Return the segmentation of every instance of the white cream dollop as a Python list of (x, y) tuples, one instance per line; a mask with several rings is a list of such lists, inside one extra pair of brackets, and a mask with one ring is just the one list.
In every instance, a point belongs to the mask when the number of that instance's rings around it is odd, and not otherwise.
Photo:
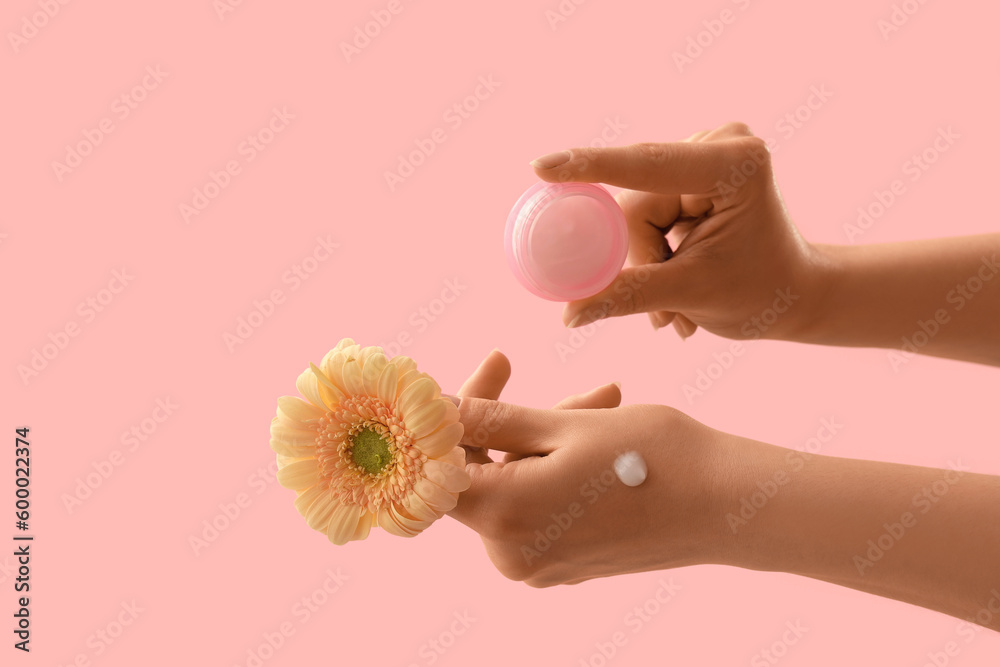
[(638, 486), (645, 481), (648, 471), (646, 463), (641, 455), (635, 451), (630, 451), (618, 456), (614, 462), (614, 469), (616, 474), (623, 484), (632, 487)]

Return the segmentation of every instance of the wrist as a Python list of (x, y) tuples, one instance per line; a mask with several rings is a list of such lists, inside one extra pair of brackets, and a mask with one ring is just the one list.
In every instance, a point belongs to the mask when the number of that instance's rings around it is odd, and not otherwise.
[(843, 283), (842, 276), (844, 261), (844, 247), (822, 244), (806, 244), (804, 260), (795, 276), (796, 287), (801, 295), (801, 302), (797, 305), (789, 327), (782, 332), (781, 339), (791, 342), (810, 343), (821, 343), (828, 338), (828, 331), (832, 327), (838, 297), (835, 289)]

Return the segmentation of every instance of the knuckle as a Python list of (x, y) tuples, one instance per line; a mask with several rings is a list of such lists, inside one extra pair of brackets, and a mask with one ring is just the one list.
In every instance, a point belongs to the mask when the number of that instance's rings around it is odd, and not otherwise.
[(719, 128), (720, 133), (723, 132), (730, 135), (737, 136), (754, 136), (752, 130), (747, 123), (739, 121), (733, 121), (725, 124)]
[(640, 142), (632, 145), (632, 149), (637, 157), (642, 160), (651, 162), (658, 165), (666, 162), (669, 158), (670, 149), (665, 145), (660, 143), (650, 142)]
[(505, 559), (500, 563), (495, 563), (498, 570), (504, 577), (512, 581), (523, 582), (527, 581), (533, 575), (533, 569), (521, 560), (516, 557), (511, 559)]
[(748, 181), (759, 180), (769, 180), (772, 166), (770, 149), (765, 139), (755, 136), (747, 136), (726, 142), (727, 158), (732, 167), (737, 169)]

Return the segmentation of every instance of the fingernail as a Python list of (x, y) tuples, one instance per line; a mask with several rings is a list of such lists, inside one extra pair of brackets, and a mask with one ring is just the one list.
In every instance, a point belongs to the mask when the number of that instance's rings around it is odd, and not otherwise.
[(534, 167), (541, 169), (550, 169), (563, 164), (569, 161), (571, 156), (570, 151), (563, 151), (545, 155), (534, 160), (529, 164)]
[(461, 397), (450, 395), (445, 394), (441, 396), (450, 400), (456, 407), (460, 407), (461, 401)]
[(658, 312), (651, 312), (650, 315), (650, 319), (652, 323), (655, 331), (661, 328), (667, 324), (667, 319), (662, 313)]
[(616, 381), (611, 383), (612, 384), (618, 388), (620, 391), (621, 389), (621, 383)]
[(584, 312), (580, 312), (565, 325), (569, 328), (576, 328), (590, 323), (594, 320), (589, 315)]

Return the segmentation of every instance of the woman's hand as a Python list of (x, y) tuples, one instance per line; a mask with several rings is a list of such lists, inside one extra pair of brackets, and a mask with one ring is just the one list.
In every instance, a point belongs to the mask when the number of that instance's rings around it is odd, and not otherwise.
[[(460, 412), (466, 446), (504, 451), (504, 460), (493, 462), (484, 449), (471, 449), (467, 468), (473, 482), (450, 514), (479, 533), (494, 564), (504, 576), (538, 587), (580, 582), (591, 578), (707, 563), (797, 574), (930, 608), (1000, 631), (1000, 477), (972, 473), (956, 462), (950, 470), (820, 456), (717, 432), (668, 407), (646, 405), (618, 407), (622, 394), (613, 383), (568, 399), (551, 411), (496, 402), (511, 372), (506, 357), (494, 351), (461, 390)], [(639, 451), (649, 467), (647, 479), (637, 487), (625, 487), (611, 470), (618, 453)]]
[(916, 353), (1000, 366), (1000, 233), (863, 246), (811, 245), (800, 236), (783, 205), (774, 177), (766, 142), (752, 135), (746, 124), (732, 123), (676, 143), (644, 143), (620, 147), (575, 149), (542, 157), (532, 163), (539, 178), (551, 182), (598, 182), (626, 188), (616, 196), (629, 226), (629, 264), (612, 285), (593, 297), (566, 304), (562, 320), (572, 328), (603, 318), (647, 312), (656, 329), (671, 322), (683, 338), (700, 328), (734, 339), (778, 339), (817, 344), (901, 349), (888, 357), (893, 369)]
[(533, 164), (538, 178), (550, 182), (576, 181), (605, 183), (626, 188), (615, 197), (625, 213), (629, 229), (629, 265), (612, 285), (593, 297), (567, 304), (563, 318), (568, 327), (577, 327), (605, 317), (648, 312), (656, 329), (672, 322), (682, 338), (691, 335), (698, 326), (728, 338), (793, 338), (801, 322), (808, 321), (814, 292), (822, 288), (813, 278), (822, 259), (800, 236), (785, 210), (771, 168), (771, 157), (765, 141), (753, 135), (745, 124), (731, 123), (675, 143), (644, 143), (620, 147), (575, 149), (541, 158)]
[[(725, 527), (718, 489), (724, 488), (711, 442), (711, 430), (668, 407), (649, 405), (618, 407), (622, 396), (617, 385), (610, 384), (563, 401), (552, 410), (539, 410), (496, 402), (511, 372), (505, 356), (493, 351), (459, 393), (465, 446), (493, 448), (506, 453), (502, 461), (492, 462), (482, 450), (469, 452), (472, 487), (460, 495), (458, 507), (449, 514), (478, 531), (494, 564), (503, 575), (537, 587), (579, 582), (596, 577), (668, 568), (718, 560), (714, 550)], [(631, 450), (641, 453), (648, 466), (648, 479), (636, 488), (623, 485), (612, 470), (616, 455)]]

